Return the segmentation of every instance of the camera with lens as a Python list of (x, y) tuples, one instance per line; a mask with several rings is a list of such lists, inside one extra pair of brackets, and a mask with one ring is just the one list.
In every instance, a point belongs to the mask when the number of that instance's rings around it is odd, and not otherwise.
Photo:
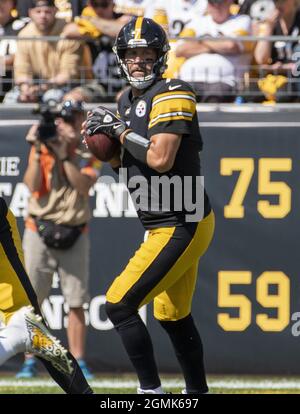
[(84, 112), (83, 106), (83, 102), (79, 101), (74, 101), (68, 100), (62, 103), (59, 103), (55, 101), (49, 100), (49, 101), (39, 104), (37, 108), (32, 113), (40, 115), (40, 121), (37, 132), (37, 138), (42, 142), (54, 141), (57, 137), (56, 119), (61, 118), (67, 123), (74, 124), (76, 117), (76, 115)]

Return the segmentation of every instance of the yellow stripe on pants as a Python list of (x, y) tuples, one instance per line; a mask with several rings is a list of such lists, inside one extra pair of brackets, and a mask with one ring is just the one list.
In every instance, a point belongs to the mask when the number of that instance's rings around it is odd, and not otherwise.
[[(15, 312), (23, 306), (31, 305), (31, 303), (26, 293), (18, 276), (13, 267), (12, 258), (7, 257), (4, 246), (0, 242), (0, 309), (2, 318), (6, 324), (14, 312)], [(24, 266), (23, 250), (22, 249), (21, 241), (15, 218), (10, 210), (9, 210), (6, 218), (9, 224), (13, 242), (15, 246), (18, 256)]]
[[(170, 228), (166, 227), (150, 230), (148, 239), (144, 242), (129, 262), (125, 269), (113, 282), (107, 293), (107, 301), (112, 303), (125, 302), (130, 306), (140, 307), (154, 299), (154, 314), (157, 319), (164, 320), (177, 320), (185, 317), (190, 313), (192, 300), (198, 272), (198, 261), (208, 248), (214, 232), (214, 213), (212, 212), (198, 224), (192, 237), (178, 257), (174, 255), (173, 250), (180, 241), (175, 238), (182, 230), (175, 227)], [(167, 264), (172, 263), (161, 275), (163, 271), (159, 264), (164, 262), (167, 258)], [(150, 290), (148, 286), (153, 286)]]

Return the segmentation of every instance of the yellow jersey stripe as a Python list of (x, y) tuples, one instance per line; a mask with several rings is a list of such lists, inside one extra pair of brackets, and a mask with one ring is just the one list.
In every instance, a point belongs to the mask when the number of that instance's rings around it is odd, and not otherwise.
[(165, 92), (164, 93), (156, 95), (153, 100), (152, 105), (154, 104), (156, 100), (161, 98), (169, 96), (172, 97), (174, 95), (181, 94), (179, 95), (189, 96), (193, 97), (195, 100), (195, 94), (193, 92), (185, 91), (181, 91), (180, 89), (176, 89), (178, 90)]
[(177, 111), (173, 112), (171, 112), (163, 114), (158, 115), (157, 117), (152, 119), (150, 122), (151, 123), (153, 123), (158, 119), (162, 118), (166, 118), (174, 116), (185, 116), (191, 118), (193, 117), (193, 114), (189, 112)]
[(172, 115), (173, 116), (184, 116), (189, 118), (190, 122), (196, 110), (196, 102), (188, 96), (185, 96), (185, 98), (181, 98), (165, 99), (158, 102), (152, 108), (149, 117), (149, 128), (151, 128), (155, 122), (156, 124), (158, 119), (162, 119), (163, 117)]
[(141, 32), (143, 20), (143, 17), (138, 17), (136, 21), (135, 27), (134, 31), (135, 35), (134, 39), (136, 40), (140, 40), (141, 38)]
[(168, 121), (173, 120), (171, 121), (177, 120), (181, 120), (192, 121), (193, 114), (184, 112), (177, 111), (179, 112), (170, 113), (166, 114), (162, 114), (156, 117), (156, 118), (149, 122), (149, 124), (148, 128), (151, 129), (151, 128), (159, 123)]
[(237, 29), (239, 30), (235, 30), (234, 33), (235, 35), (240, 36), (245, 36), (249, 35), (249, 32), (243, 29)]
[(191, 96), (184, 95), (184, 94), (179, 93), (177, 94), (175, 96), (175, 94), (171, 96), (167, 96), (156, 99), (152, 102), (152, 108), (159, 103), (163, 101), (169, 100), (180, 99), (185, 99), (190, 100), (195, 103), (196, 103), (196, 101), (195, 97)]
[[(251, 41), (244, 41), (246, 42), (241, 42), (241, 44), (243, 52), (250, 53), (253, 51), (255, 44), (255, 42)], [(237, 36), (245, 36), (249, 35), (249, 32), (245, 30), (241, 29), (237, 30), (233, 33)]]

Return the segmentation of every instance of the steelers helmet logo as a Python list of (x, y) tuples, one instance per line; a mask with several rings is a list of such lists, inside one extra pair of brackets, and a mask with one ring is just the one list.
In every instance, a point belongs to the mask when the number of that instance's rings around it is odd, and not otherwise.
[(113, 121), (113, 117), (112, 119), (111, 115), (107, 114), (107, 116), (106, 114), (103, 120), (104, 123), (111, 123)]
[(136, 115), (139, 117), (143, 117), (146, 113), (146, 102), (144, 100), (140, 100), (142, 101), (139, 101), (136, 107)]

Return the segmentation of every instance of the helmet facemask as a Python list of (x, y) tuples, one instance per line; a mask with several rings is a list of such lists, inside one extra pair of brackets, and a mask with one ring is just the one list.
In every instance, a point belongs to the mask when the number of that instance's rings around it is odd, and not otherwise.
[[(149, 18), (137, 17), (134, 18), (122, 28), (117, 38), (113, 49), (117, 57), (117, 62), (119, 66), (120, 73), (122, 77), (126, 78), (132, 87), (142, 90), (148, 88), (157, 79), (161, 78), (162, 75), (167, 67), (166, 63), (167, 59), (167, 53), (170, 47), (169, 46), (166, 35), (162, 27)], [(152, 69), (151, 73), (141, 77), (135, 77), (131, 75), (128, 66), (125, 60), (126, 51), (138, 48), (150, 48), (156, 51), (157, 54)]]
[[(167, 53), (169, 49), (168, 47), (162, 52), (155, 48), (153, 49), (157, 50), (157, 53), (161, 52), (156, 61), (153, 65), (152, 69), (152, 73), (143, 77), (139, 77), (139, 78), (131, 76), (129, 72), (128, 65), (125, 60), (125, 54), (126, 50), (122, 50), (121, 57), (119, 51), (114, 46), (114, 51), (117, 57), (117, 61), (119, 66), (121, 76), (125, 77), (130, 84), (132, 86), (137, 89), (142, 90), (148, 88), (153, 83), (155, 79), (160, 78), (162, 74), (163, 74), (167, 67), (166, 60), (167, 62)], [(137, 47), (141, 47), (139, 44)]]

